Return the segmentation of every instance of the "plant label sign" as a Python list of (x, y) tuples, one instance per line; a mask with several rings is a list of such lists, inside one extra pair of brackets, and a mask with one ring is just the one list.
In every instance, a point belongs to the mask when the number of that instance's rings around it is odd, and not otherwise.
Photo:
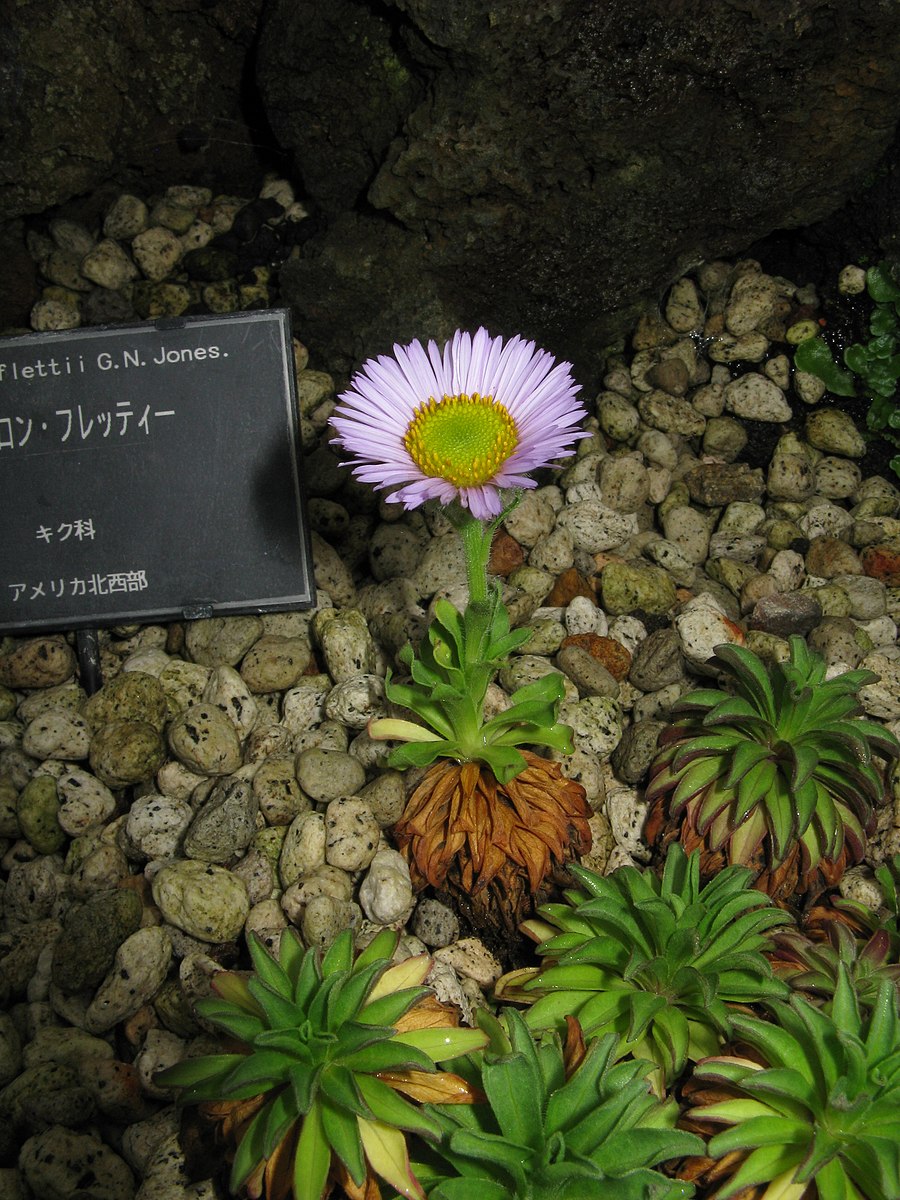
[(289, 316), (286, 310), (261, 310), (237, 314), (166, 319), (133, 326), (100, 327), (0, 339), (0, 630), (8, 632), (75, 628), (304, 608), (315, 604), (315, 589), (298, 459), (298, 425)]

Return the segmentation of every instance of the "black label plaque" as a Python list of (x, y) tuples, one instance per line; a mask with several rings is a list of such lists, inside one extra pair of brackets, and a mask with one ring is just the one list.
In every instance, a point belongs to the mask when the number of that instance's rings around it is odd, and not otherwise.
[(240, 314), (169, 319), (133, 326), (101, 327), (0, 339), (0, 629), (7, 631), (98, 626), (138, 621), (296, 609), (313, 605), (315, 593), (297, 454), (298, 430), (288, 311), (262, 310)]

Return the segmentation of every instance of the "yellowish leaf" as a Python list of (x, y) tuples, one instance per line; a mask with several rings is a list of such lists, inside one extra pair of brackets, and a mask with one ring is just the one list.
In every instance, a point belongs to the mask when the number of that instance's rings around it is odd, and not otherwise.
[(391, 1040), (419, 1049), (437, 1062), (462, 1055), (484, 1047), (488, 1041), (488, 1037), (482, 1030), (461, 1028), (438, 1028), (413, 1030), (395, 1035)]
[(357, 1121), (364, 1152), (374, 1171), (394, 1187), (401, 1196), (419, 1200), (425, 1200), (425, 1193), (411, 1170), (405, 1136), (401, 1131), (380, 1121), (357, 1117)]
[(390, 1072), (380, 1072), (377, 1077), (399, 1092), (420, 1103), (449, 1104), (476, 1103), (483, 1099), (482, 1093), (460, 1076), (450, 1072), (439, 1072), (429, 1073), (412, 1069), (406, 1071)]
[(409, 958), (386, 969), (376, 982), (367, 999), (367, 1004), (398, 991), (421, 985), (432, 966), (432, 958), (426, 954)]

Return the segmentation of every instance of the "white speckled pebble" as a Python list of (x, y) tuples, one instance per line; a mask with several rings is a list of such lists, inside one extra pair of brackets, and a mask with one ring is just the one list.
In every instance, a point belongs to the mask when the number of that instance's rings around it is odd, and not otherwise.
[(888, 657), (881, 653), (870, 653), (860, 664), (861, 668), (871, 670), (880, 676), (880, 681), (862, 687), (859, 692), (859, 698), (866, 713), (882, 720), (891, 721), (900, 718), (900, 660)]
[(618, 787), (610, 790), (606, 798), (605, 810), (609, 820), (615, 842), (621, 848), (632, 858), (639, 862), (649, 862), (652, 853), (642, 839), (642, 831), (646, 820), (648, 809), (647, 803), (640, 798), (636, 788)]
[(525, 491), (517, 506), (505, 519), (505, 526), (510, 535), (524, 547), (530, 548), (542, 537), (550, 533), (555, 523), (555, 514), (547, 499), (532, 491)]
[(85, 1028), (91, 1033), (103, 1033), (133, 1014), (153, 997), (166, 977), (172, 956), (172, 943), (166, 931), (161, 926), (150, 926), (136, 931), (121, 944), (116, 952), (113, 967), (97, 991), (85, 1014)]
[(80, 1185), (84, 1179), (91, 1179), (89, 1195), (97, 1200), (130, 1200), (134, 1193), (134, 1181), (127, 1163), (94, 1133), (74, 1131), (56, 1124), (30, 1137), (22, 1144), (18, 1159), (18, 1167), (31, 1195), (46, 1200), (66, 1200), (81, 1190)]
[(883, 891), (879, 883), (872, 877), (871, 869), (865, 866), (855, 866), (846, 870), (840, 881), (839, 888), (842, 897), (862, 904), (867, 908), (875, 912), (882, 908), (885, 901)]
[(608, 620), (606, 615), (592, 600), (585, 596), (576, 596), (570, 602), (565, 611), (564, 623), (568, 634), (573, 635), (585, 633), (595, 633), (601, 636), (606, 636), (608, 629)]
[(354, 795), (365, 783), (365, 772), (358, 760), (345, 751), (314, 748), (302, 750), (298, 755), (295, 763), (296, 777), (303, 791), (316, 802), (325, 803), (341, 797)]
[(58, 793), (60, 801), (58, 820), (65, 832), (74, 837), (93, 831), (103, 825), (115, 812), (116, 802), (111, 790), (92, 774), (76, 767), (64, 773), (58, 781)]
[(292, 733), (304, 732), (320, 722), (325, 716), (324, 706), (326, 697), (333, 687), (333, 682), (327, 674), (304, 676), (297, 685), (285, 693), (282, 704), (282, 724)]
[(184, 1152), (180, 1145), (180, 1133), (176, 1130), (157, 1142), (142, 1171), (143, 1181), (133, 1200), (214, 1200), (219, 1194), (217, 1186), (212, 1180), (193, 1182), (187, 1169)]
[(456, 1006), (460, 1012), (460, 1019), (464, 1025), (474, 1025), (472, 1004), (455, 969), (447, 962), (434, 961), (424, 983), (432, 989), (437, 999), (442, 1003)]
[(103, 231), (107, 238), (130, 240), (147, 227), (148, 207), (142, 199), (124, 192), (115, 200), (104, 218)]
[(44, 712), (29, 723), (24, 730), (22, 748), (25, 753), (42, 761), (48, 759), (80, 760), (88, 757), (91, 737), (89, 728), (83, 718), (61, 707), (57, 707)]
[(333, 800), (328, 806), (325, 817), (326, 841), (326, 858), (327, 862), (344, 870), (353, 871), (362, 869), (370, 864), (378, 848), (380, 829), (368, 803), (360, 799), (351, 797)]
[(577, 748), (606, 759), (620, 742), (622, 734), (622, 719), (620, 707), (614, 698), (600, 696), (582, 698), (574, 703), (564, 703), (561, 707), (559, 720), (572, 728), (574, 744)]
[(386, 925), (406, 921), (411, 913), (414, 901), (408, 864), (396, 850), (382, 849), (376, 853), (369, 865), (368, 871), (360, 886), (359, 901), (366, 915), (375, 922)]
[(679, 637), (683, 654), (694, 667), (702, 667), (712, 656), (715, 646), (727, 642), (740, 644), (744, 638), (739, 628), (727, 618), (716, 601), (707, 593), (702, 593), (685, 604), (681, 612), (674, 618), (674, 625)]
[(137, 799), (132, 803), (123, 827), (120, 831), (120, 841), (124, 852), (131, 858), (152, 860), (174, 858), (177, 854), (185, 832), (193, 819), (193, 810), (186, 801), (156, 793), (151, 793)]
[(80, 269), (83, 276), (99, 286), (112, 290), (118, 290), (139, 276), (139, 271), (129, 256), (117, 241), (107, 238), (102, 240), (81, 260)]
[(853, 525), (853, 517), (843, 508), (833, 503), (819, 503), (812, 506), (800, 516), (797, 522), (804, 534), (811, 539), (822, 536), (829, 536), (843, 538), (849, 534)]
[(146, 278), (155, 282), (163, 280), (168, 276), (181, 257), (183, 249), (178, 238), (172, 231), (161, 226), (151, 226), (135, 236), (132, 245), (133, 254), (138, 265)]
[(39, 332), (44, 331), (52, 331), (76, 328), (81, 324), (80, 312), (76, 305), (55, 299), (40, 299), (32, 307), (29, 320), (32, 329)]
[(346, 901), (341, 901), (325, 895), (319, 895), (311, 899), (304, 912), (301, 924), (301, 931), (305, 945), (327, 948), (344, 929), (351, 928), (354, 910), (358, 913), (358, 907)]
[(363, 613), (356, 609), (343, 609), (339, 613), (334, 610), (322, 610), (315, 616), (313, 625), (327, 670), (335, 683), (373, 672), (377, 658), (375, 646)]
[(386, 714), (386, 703), (383, 678), (376, 674), (360, 674), (349, 678), (336, 685), (329, 693), (325, 701), (325, 711), (328, 717), (356, 730), (364, 729), (372, 719)]
[(149, 1095), (159, 1099), (167, 1099), (171, 1094), (169, 1090), (158, 1086), (154, 1083), (154, 1076), (157, 1072), (174, 1065), (184, 1057), (185, 1049), (185, 1040), (169, 1030), (160, 1028), (150, 1028), (145, 1035), (142, 1047), (135, 1060), (143, 1090)]
[(482, 987), (488, 987), (497, 981), (502, 973), (502, 966), (492, 953), (488, 950), (480, 939), (473, 937), (462, 938), (452, 945), (436, 949), (434, 953), (435, 961), (450, 965), (461, 975), (473, 979)]
[(749, 372), (725, 386), (724, 390), (726, 411), (740, 418), (768, 422), (785, 422), (791, 419), (791, 409), (782, 391), (774, 382), (757, 372)]
[(700, 564), (705, 560), (709, 552), (710, 528), (705, 518), (698, 510), (686, 505), (676, 505), (666, 510), (662, 518), (662, 526), (666, 539), (673, 543), (692, 564)]
[(212, 668), (202, 693), (202, 699), (220, 708), (236, 728), (239, 738), (243, 739), (248, 736), (258, 719), (259, 707), (245, 681), (235, 668), (225, 665)]
[(297, 817), (289, 826), (282, 845), (278, 865), (279, 878), (283, 887), (287, 888), (299, 878), (308, 874), (325, 863), (325, 849), (326, 839), (324, 814), (316, 812), (307, 812)]
[[(585, 499), (568, 505), (559, 515), (558, 527), (569, 531), (574, 548), (592, 554), (616, 548), (623, 544), (638, 531), (637, 519), (634, 512), (617, 511), (598, 499)], [(532, 556), (529, 561), (534, 565), (539, 565)]]

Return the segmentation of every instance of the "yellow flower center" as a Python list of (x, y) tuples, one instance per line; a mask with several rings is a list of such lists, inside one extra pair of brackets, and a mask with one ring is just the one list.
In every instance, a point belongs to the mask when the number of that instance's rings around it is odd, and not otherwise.
[(478, 486), (489, 481), (514, 451), (518, 443), (518, 435), (515, 423), (504, 406), (491, 397), (473, 393), (442, 397), (440, 401), (431, 398), (416, 409), (404, 437), (404, 444), (417, 466), (428, 476), (442, 478), (458, 487)]

